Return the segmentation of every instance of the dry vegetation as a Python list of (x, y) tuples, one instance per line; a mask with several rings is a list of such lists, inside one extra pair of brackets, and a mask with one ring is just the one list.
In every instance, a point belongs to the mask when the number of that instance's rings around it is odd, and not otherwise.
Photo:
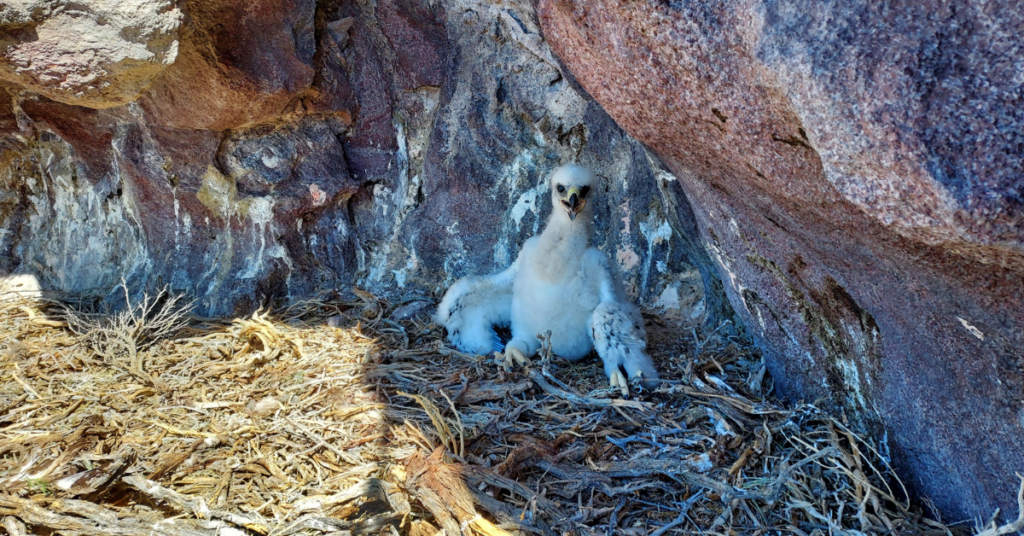
[(394, 321), (395, 306), (359, 291), (353, 301), (309, 302), (228, 322), (185, 318), (189, 306), (165, 292), (109, 318), (26, 301), (0, 303), (0, 338), (4, 379), (0, 387), (0, 517), (8, 533), (201, 535), (382, 534), (583, 534), (656, 536), (666, 534), (950, 534), (950, 529), (909, 508), (900, 485), (874, 446), (813, 406), (782, 407), (768, 395), (771, 383), (757, 355), (719, 334), (689, 334), (649, 316), (652, 354), (670, 382), (627, 401), (613, 397), (597, 361), (572, 366), (549, 358), (529, 370), (505, 373), (486, 358), (450, 351), (425, 317)]

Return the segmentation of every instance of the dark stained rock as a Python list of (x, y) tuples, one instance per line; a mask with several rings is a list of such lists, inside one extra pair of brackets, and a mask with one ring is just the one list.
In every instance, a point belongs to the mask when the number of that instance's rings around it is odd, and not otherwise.
[(972, 5), (901, 2), (586, 2), (571, 0), (541, 0), (538, 8), (546, 37), (583, 86), (622, 127), (654, 150), (677, 177), (694, 210), (700, 234), (716, 262), (732, 304), (763, 350), (780, 391), (793, 398), (822, 399), (875, 435), (917, 493), (930, 497), (951, 518), (987, 515), (997, 507), (1012, 515), (1016, 471), (1024, 471), (1024, 228), (1024, 118), (1020, 69), (1024, 56), (1016, 37), (1024, 28), (1024, 15), (1011, 1)]
[(20, 89), (0, 84), (0, 151), (9, 149), (15, 151), (24, 149), (24, 141), (33, 134), (27, 127), (27, 121), (19, 121), (19, 111), (15, 109), (13, 101), (8, 92), (16, 92)]
[[(402, 89), (410, 90), (424, 86), (439, 86), (445, 81), (446, 59), (449, 53), (449, 46), (445, 28), (436, 22), (435, 16), (426, 3), (415, 0), (382, 0), (377, 3), (378, 17), (382, 31), (395, 55), (395, 65), (399, 78), (397, 82)], [(436, 9), (443, 13), (443, 6)]]
[(111, 144), (117, 127), (116, 112), (87, 109), (41, 98), (28, 98), (18, 99), (20, 109), (29, 120), (40, 129), (52, 132), (74, 147), (74, 158), (81, 171), (81, 175), (88, 180), (96, 181), (103, 178), (113, 171), (112, 150)]
[[(368, 282), (443, 288), (457, 277), (500, 270), (512, 262), (524, 241), (542, 228), (550, 208), (546, 196), (546, 174), (561, 162), (577, 161), (594, 169), (604, 182), (598, 210), (598, 244), (615, 260), (631, 293), (646, 302), (703, 319), (704, 285), (696, 266), (712, 267), (702, 249), (677, 239), (678, 204), (685, 205), (671, 175), (664, 173), (643, 147), (616, 127), (607, 114), (573, 83), (547, 48), (533, 13), (528, 6), (498, 8), (487, 3), (473, 3), (462, 8), (448, 7), (444, 12), (451, 52), (447, 62), (447, 79), (438, 89), (424, 88), (403, 92), (395, 104), (399, 109), (398, 159), (408, 169), (394, 182), (375, 185), (375, 198), (392, 199), (394, 226), (374, 244), (377, 263), (369, 265)], [(357, 220), (369, 221), (371, 216), (358, 207)], [(386, 34), (389, 22), (380, 23)], [(407, 78), (399, 72), (399, 85)]]

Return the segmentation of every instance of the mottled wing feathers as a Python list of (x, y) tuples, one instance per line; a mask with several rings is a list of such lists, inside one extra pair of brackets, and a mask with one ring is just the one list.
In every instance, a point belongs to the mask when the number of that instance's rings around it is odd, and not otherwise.
[(591, 336), (595, 349), (603, 361), (606, 373), (614, 386), (615, 382), (614, 376), (617, 371), (624, 372), (629, 379), (640, 377), (645, 388), (652, 389), (657, 386), (658, 376), (652, 360), (646, 352), (646, 334), (643, 328), (642, 317), (638, 308), (628, 301), (621, 284), (610, 268), (607, 257), (601, 252), (593, 248), (586, 253), (591, 275), (599, 287), (600, 303), (591, 315)]
[(639, 312), (632, 304), (613, 301), (605, 301), (598, 305), (591, 318), (591, 334), (595, 348), (603, 362), (606, 373), (610, 378), (616, 370), (623, 370), (630, 380), (641, 376), (645, 388), (654, 388), (657, 384), (658, 375), (651, 359), (646, 352), (646, 337)]
[(483, 355), (502, 350), (503, 346), (494, 328), (495, 325), (506, 326), (510, 324), (513, 283), (517, 264), (504, 271), (487, 276), (462, 278), (450, 287), (441, 302), (435, 315), (435, 321), (447, 329), (449, 342), (459, 350), (468, 353)]

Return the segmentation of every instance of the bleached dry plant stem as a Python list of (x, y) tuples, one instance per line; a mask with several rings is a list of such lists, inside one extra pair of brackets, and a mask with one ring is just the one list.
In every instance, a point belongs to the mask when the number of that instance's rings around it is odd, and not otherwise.
[(154, 296), (144, 292), (141, 301), (133, 303), (126, 282), (122, 279), (120, 287), (124, 292), (125, 308), (118, 313), (111, 315), (103, 315), (81, 311), (65, 306), (64, 315), (71, 330), (91, 344), (94, 350), (108, 361), (114, 361), (125, 354), (128, 358), (128, 372), (149, 384), (154, 380), (146, 373), (141, 352), (156, 342), (172, 335), (187, 325), (189, 317), (194, 308), (195, 301), (186, 302), (184, 296), (170, 292), (169, 287), (165, 286)]
[(991, 527), (985, 530), (978, 532), (976, 536), (999, 536), (1009, 534), (1013, 534), (1018, 532), (1024, 530), (1024, 475), (1017, 473), (1017, 477), (1021, 479), (1021, 486), (1017, 496), (1018, 506), (1018, 518), (1014, 521), (1008, 524), (1001, 526), (997, 526), (993, 520)]

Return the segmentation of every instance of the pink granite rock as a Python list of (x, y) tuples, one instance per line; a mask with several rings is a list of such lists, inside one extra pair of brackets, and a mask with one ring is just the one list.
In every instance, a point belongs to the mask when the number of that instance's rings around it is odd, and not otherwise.
[(538, 9), (546, 37), (579, 81), (622, 127), (652, 148), (678, 177), (696, 214), (702, 238), (715, 260), (734, 308), (763, 348), (779, 389), (793, 399), (822, 400), (875, 433), (916, 492), (930, 497), (956, 519), (989, 513), (998, 505), (1008, 512), (1015, 489), (1014, 471), (1024, 470), (1024, 261), (1024, 119), (1021, 76), (1024, 54), (1017, 37), (1024, 29), (1024, 14), (1010, 1), (967, 6), (930, 2), (763, 2), (754, 0), (698, 2), (541, 0)]

